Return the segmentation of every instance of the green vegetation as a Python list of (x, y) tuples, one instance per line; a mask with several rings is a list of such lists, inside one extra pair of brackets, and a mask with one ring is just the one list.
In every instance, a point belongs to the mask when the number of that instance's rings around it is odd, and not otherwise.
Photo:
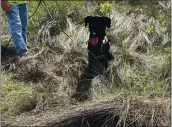
[(101, 7), (100, 11), (104, 14), (102, 15), (107, 16), (108, 13), (110, 13), (112, 6), (113, 5), (107, 2), (102, 4), (101, 3)]
[(17, 82), (10, 80), (9, 74), (8, 76), (4, 73), (2, 73), (2, 88), (1, 101), (3, 102), (2, 104), (1, 111), (2, 109), (2, 114), (6, 116), (11, 115), (16, 115), (22, 113), (20, 112), (24, 112), (32, 110), (35, 108), (37, 99), (36, 93), (34, 93), (34, 92), (30, 87), (23, 83)]

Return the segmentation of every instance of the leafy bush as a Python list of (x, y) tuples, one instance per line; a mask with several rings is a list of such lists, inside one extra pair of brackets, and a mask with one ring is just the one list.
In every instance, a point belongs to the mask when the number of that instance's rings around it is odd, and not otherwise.
[(106, 16), (110, 13), (112, 8), (112, 4), (108, 3), (110, 2), (106, 2), (102, 4), (101, 3), (101, 7), (100, 11), (102, 12), (104, 16)]

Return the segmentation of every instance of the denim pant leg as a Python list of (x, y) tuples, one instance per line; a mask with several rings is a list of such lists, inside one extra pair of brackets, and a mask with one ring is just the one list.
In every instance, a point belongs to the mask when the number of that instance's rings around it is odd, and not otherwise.
[(26, 33), (28, 21), (28, 10), (26, 2), (25, 4), (23, 4), (19, 5), (19, 13), (21, 21), (22, 29), (22, 35), (26, 45), (27, 45), (27, 37)]
[(22, 33), (22, 27), (20, 18), (19, 13), (19, 5), (10, 5), (11, 11), (6, 13), (7, 18), (9, 26), (10, 33), (11, 33), (14, 45), (14, 47), (19, 55), (20, 54), (21, 54), (27, 51), (27, 47), (23, 38)]

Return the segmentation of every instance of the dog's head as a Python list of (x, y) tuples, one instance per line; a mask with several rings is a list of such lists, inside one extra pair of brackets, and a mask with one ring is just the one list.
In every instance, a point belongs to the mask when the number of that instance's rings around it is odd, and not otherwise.
[(94, 44), (97, 44), (99, 39), (103, 39), (106, 34), (105, 33), (106, 27), (110, 28), (111, 23), (111, 19), (107, 17), (91, 16), (87, 16), (85, 19), (85, 25), (86, 27), (88, 23), (89, 24), (90, 38), (92, 40), (96, 43)]

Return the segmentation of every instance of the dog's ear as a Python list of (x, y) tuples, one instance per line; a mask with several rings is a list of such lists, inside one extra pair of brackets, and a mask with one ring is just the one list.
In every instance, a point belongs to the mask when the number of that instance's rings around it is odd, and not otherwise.
[(106, 25), (109, 29), (111, 25), (111, 19), (106, 17), (105, 22)]
[(92, 17), (91, 16), (87, 16), (85, 19), (85, 28), (89, 22), (90, 24), (90, 21)]

